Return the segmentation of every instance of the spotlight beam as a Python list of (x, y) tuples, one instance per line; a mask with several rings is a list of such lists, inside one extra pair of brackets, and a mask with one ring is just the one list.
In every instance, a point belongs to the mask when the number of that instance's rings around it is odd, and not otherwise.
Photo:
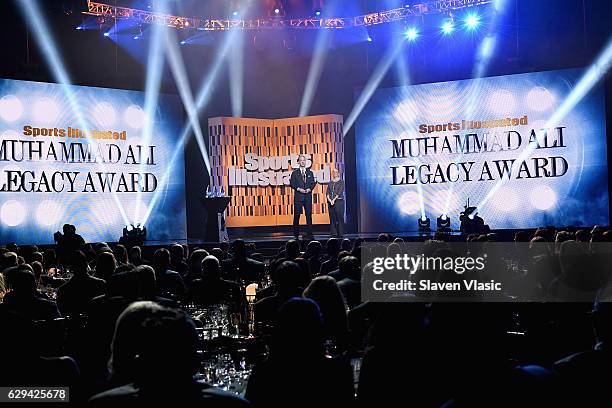
[(329, 50), (331, 38), (331, 30), (324, 30), (318, 33), (310, 66), (300, 106), (299, 115), (301, 117), (307, 116), (310, 112), (312, 104)]
[[(231, 51), (232, 53), (231, 63), (228, 63), (230, 86), (230, 95), (232, 110), (232, 116), (237, 117), (242, 117), (243, 113), (244, 101), (243, 95), (244, 91), (244, 54), (245, 50), (244, 46), (246, 33), (241, 30), (230, 34), (234, 43)], [(244, 0), (238, 10), (234, 10), (233, 16), (246, 15), (254, 0)]]
[[(612, 65), (612, 37), (610, 37), (607, 44), (603, 50), (598, 56), (594, 62), (580, 79), (577, 84), (563, 102), (546, 122), (544, 129), (550, 129), (556, 127), (563, 118), (574, 109), (574, 108), (593, 88), (606, 74)], [(481, 208), (493, 197), (498, 190), (508, 180), (500, 179), (489, 192), (483, 201), (480, 205)], [(534, 144), (531, 144), (521, 152), (515, 163), (520, 163), (528, 159), (535, 150)]]
[[(223, 65), (228, 56), (234, 40), (237, 31), (233, 31), (226, 36), (217, 56), (208, 72), (203, 79), (196, 98), (196, 106), (199, 111), (205, 107), (208, 103), (215, 87)], [(174, 162), (184, 154), (184, 147), (191, 133), (192, 126), (191, 121), (187, 121), (179, 137), (178, 143), (174, 149), (170, 163)], [(159, 202), (162, 198), (161, 189), (158, 189), (151, 202), (143, 219), (144, 225)], [(170, 179), (171, 175), (170, 167), (168, 167), (160, 183), (160, 186), (166, 186)], [(210, 175), (210, 166), (206, 170)]]
[[(407, 64), (403, 54), (399, 54), (397, 60), (396, 59), (395, 69), (398, 80), (400, 86), (406, 86), (410, 85), (411, 81), (410, 80), (410, 76)], [(401, 43), (403, 40), (397, 36), (394, 40), (397, 47), (397, 43)]]
[(232, 111), (232, 115), (235, 117), (242, 117), (243, 109), (244, 74), (244, 39), (245, 33), (241, 32), (237, 32), (235, 42), (232, 48), (232, 56), (231, 60), (228, 64), (230, 83), (230, 92)]
[(187, 113), (189, 121), (193, 129), (200, 152), (204, 160), (207, 170), (210, 171), (210, 165), (198, 114), (198, 110), (189, 84), (189, 80), (181, 53), (177, 44), (175, 32), (167, 29), (165, 35), (166, 53), (171, 70), (179, 91), (180, 96)]
[[(150, 41), (147, 62), (147, 66), (145, 90), (145, 101), (144, 105), (145, 119), (145, 124), (143, 130), (142, 144), (146, 146), (150, 143), (153, 126), (160, 88), (161, 80), (164, 64), (164, 51), (162, 38), (164, 27), (155, 24), (152, 28), (152, 36)], [(140, 217), (140, 207), (142, 192), (137, 192), (135, 223), (140, 223), (144, 225)], [(144, 172), (144, 164), (140, 164), (140, 173)]]
[[(473, 80), (472, 84), (468, 90), (468, 92), (465, 116), (469, 118), (473, 116), (475, 107), (481, 88), (481, 80), (485, 75), (496, 48), (497, 38), (499, 25), (504, 13), (507, 0), (495, 0), (493, 7), (494, 7), (492, 19), (490, 24), (488, 24), (488, 29), (487, 33), (479, 45), (472, 75)], [(453, 191), (455, 186), (452, 182), (450, 188), (444, 207), (444, 213), (448, 213)], [(463, 154), (459, 154), (453, 162), (457, 163), (462, 159)]]
[[(71, 109), (76, 116), (77, 122), (86, 134), (90, 133), (89, 123), (85, 118), (75, 95), (71, 87), (72, 85), (67, 71), (63, 63), (49, 28), (37, 1), (35, 0), (18, 0), (19, 7), (22, 14), (34, 32), (38, 46), (52, 72), (54, 79), (60, 86), (70, 105)], [(113, 198), (125, 224), (130, 224), (127, 215), (116, 193), (112, 193)], [(90, 148), (95, 149), (95, 144), (91, 138), (85, 138)], [(99, 168), (106, 174), (105, 166), (102, 163), (98, 163)]]
[(398, 42), (391, 46), (387, 51), (376, 67), (361, 93), (348, 117), (344, 127), (343, 136), (345, 136), (352, 127), (363, 110), (378, 87), (386, 74), (397, 57), (403, 49), (405, 42)]

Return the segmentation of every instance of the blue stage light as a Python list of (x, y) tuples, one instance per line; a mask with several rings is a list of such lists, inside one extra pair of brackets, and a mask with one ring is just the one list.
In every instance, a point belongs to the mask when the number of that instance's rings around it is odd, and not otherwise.
[(316, 16), (320, 16), (321, 15), (321, 11), (317, 10), (315, 13)]
[(278, 8), (274, 9), (274, 13), (277, 14), (281, 13), (280, 12), (280, 10), (281, 9)]
[(367, 41), (370, 42), (374, 41), (373, 40), (371, 37), (367, 37)]
[(187, 43), (185, 42), (187, 41), (184, 40), (180, 41), (181, 46), (182, 45), (185, 45)]
[(79, 25), (79, 26), (76, 27), (76, 30), (82, 30), (83, 28), (83, 27)]
[(451, 21), (447, 21), (445, 22), (444, 22), (441, 28), (443, 34), (447, 35), (451, 33), (454, 29), (454, 23)]
[(102, 35), (105, 37), (109, 37), (110, 36), (110, 32), (106, 32)]
[(138, 40), (139, 38), (139, 36), (134, 36), (133, 38), (134, 40)]
[(480, 19), (478, 15), (476, 14), (469, 14), (465, 20), (465, 25), (468, 30), (473, 30), (477, 28), (480, 23)]
[(418, 219), (418, 224), (417, 222), (419, 234), (427, 234), (431, 232), (431, 220), (423, 214), (421, 218)]
[(415, 28), (411, 28), (407, 30), (405, 35), (408, 40), (413, 41), (418, 37), (418, 30)]
[(483, 40), (479, 49), (479, 53), (481, 58), (485, 59), (489, 59), (492, 55), (495, 47), (496, 38), (494, 37), (488, 36), (483, 39)]
[(234, 15), (232, 16), (236, 16), (234, 17), (238, 16), (238, 11), (234, 11), (232, 14)]

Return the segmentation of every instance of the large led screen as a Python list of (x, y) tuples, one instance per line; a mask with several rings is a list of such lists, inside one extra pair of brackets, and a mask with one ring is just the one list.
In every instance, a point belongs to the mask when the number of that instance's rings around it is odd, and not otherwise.
[(604, 90), (600, 83), (584, 93), (583, 69), (532, 73), (383, 89), (376, 92), (360, 116), (356, 130), (357, 179), (360, 201), (360, 232), (396, 232), (416, 230), (418, 217), (429, 217), (435, 230), (435, 220), (442, 215), (450, 217), (453, 230), (459, 227), (458, 216), (468, 201), (492, 229), (526, 228), (547, 225), (569, 225), (584, 226), (609, 223)]
[(117, 241), (126, 226), (140, 224), (147, 228), (147, 240), (173, 240), (185, 238), (184, 154), (178, 141), (182, 116), (180, 105), (176, 97), (163, 95), (146, 110), (144, 92), (8, 80), (0, 80), (0, 243), (53, 243), (53, 233), (67, 223), (75, 225), (78, 231), (88, 242)]

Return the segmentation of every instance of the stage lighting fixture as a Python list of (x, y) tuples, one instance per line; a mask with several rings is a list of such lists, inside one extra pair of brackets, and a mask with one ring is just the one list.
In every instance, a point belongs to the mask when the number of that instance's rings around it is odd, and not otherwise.
[(479, 16), (475, 14), (469, 14), (465, 20), (465, 25), (467, 29), (472, 30), (476, 29), (478, 26), (480, 22)]
[(185, 45), (187, 43), (185, 42), (187, 41), (184, 40), (180, 41), (181, 46), (182, 45)]
[(454, 24), (452, 21), (448, 20), (449, 21), (444, 22), (441, 28), (443, 34), (447, 35), (451, 33), (454, 29)]
[(440, 231), (446, 232), (450, 231), (450, 227), (451, 223), (450, 218), (446, 214), (442, 214), (441, 216), (437, 218), (437, 230)]
[(407, 30), (405, 35), (408, 40), (413, 41), (418, 37), (418, 30), (415, 28), (411, 28)]
[(238, 11), (235, 11), (232, 13), (234, 17), (238, 16)]
[(138, 40), (139, 38), (139, 36), (134, 36), (133, 38), (134, 40)]
[(280, 10), (281, 9), (278, 8), (274, 9), (274, 13), (278, 15), (279, 13), (280, 15)]
[(122, 237), (119, 239), (119, 243), (129, 248), (136, 246), (143, 246), (146, 240), (147, 234), (147, 229), (139, 223), (135, 225), (131, 224), (125, 227), (124, 226)]
[(374, 40), (370, 37), (367, 37), (367, 42), (371, 42)]
[(317, 17), (321, 15), (321, 11), (319, 10), (318, 9), (315, 13), (315, 14)]
[(84, 28), (82, 26), (78, 26), (77, 25), (76, 30), (81, 30)]
[(190, 24), (189, 21), (186, 20), (184, 23), (185, 28), (186, 27), (189, 27)]
[(109, 37), (110, 36), (110, 32), (106, 32), (102, 35), (105, 37)]
[(422, 217), (418, 219), (418, 230), (420, 234), (427, 233), (431, 232), (431, 225), (430, 227), (431, 222), (429, 218), (423, 215)]

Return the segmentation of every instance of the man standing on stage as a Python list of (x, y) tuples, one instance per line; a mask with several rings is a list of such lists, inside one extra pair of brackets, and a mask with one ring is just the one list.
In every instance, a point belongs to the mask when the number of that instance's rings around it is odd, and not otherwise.
[(313, 172), (309, 169), (306, 168), (306, 158), (302, 153), (298, 158), (299, 168), (294, 170), (292, 174), (291, 174), (290, 185), (294, 190), (294, 218), (293, 223), (294, 235), (296, 239), (299, 237), (299, 222), (303, 206), (307, 224), (307, 234), (308, 238), (313, 238), (312, 225), (312, 191), (316, 184), (315, 178)]

